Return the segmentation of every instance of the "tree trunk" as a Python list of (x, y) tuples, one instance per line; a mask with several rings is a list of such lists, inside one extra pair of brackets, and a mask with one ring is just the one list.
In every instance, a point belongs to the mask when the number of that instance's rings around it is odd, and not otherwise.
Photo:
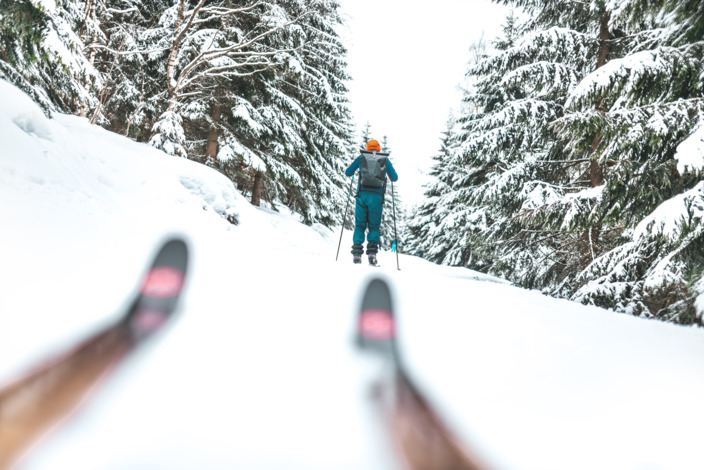
[[(580, 263), (580, 270), (586, 268), (601, 252), (599, 246), (601, 230), (601, 223), (593, 223), (584, 233), (581, 238), (582, 252)], [(598, 130), (591, 143), (591, 158), (589, 172), (589, 178), (591, 187), (596, 187), (602, 185), (604, 181), (603, 174), (603, 167), (598, 160), (597, 151), (602, 139), (602, 133)], [(610, 51), (609, 45), (608, 41), (610, 37), (608, 26), (610, 18), (610, 12), (606, 11), (603, 15), (601, 19), (599, 35), (599, 50), (597, 60), (597, 69), (603, 66), (607, 63), (607, 57)], [(601, 101), (598, 101), (596, 105), (597, 112), (602, 113), (607, 111)]]
[(597, 69), (601, 67), (606, 64), (607, 60), (607, 56), (610, 51), (608, 40), (610, 39), (610, 33), (608, 28), (608, 24), (610, 19), (610, 12), (608, 11), (604, 13), (604, 14), (601, 20), (599, 37), (600, 43), (600, 48), (599, 55), (597, 63)]
[(215, 159), (217, 155), (218, 147), (219, 128), (218, 128), (221, 117), (221, 105), (218, 99), (219, 97), (219, 93), (217, 90), (215, 95), (216, 101), (213, 107), (211, 117), (212, 121), (209, 129), (206, 150), (206, 160), (205, 164), (208, 166), (214, 166)]
[(263, 173), (260, 171), (256, 171), (254, 178), (254, 183), (253, 183), (251, 203), (256, 206), (260, 206), (261, 195), (263, 179)]
[[(601, 164), (595, 159), (591, 159), (590, 164), (590, 173), (589, 177), (590, 181), (592, 187), (596, 187), (603, 184), (603, 168)], [(592, 150), (594, 151), (600, 142), (601, 136), (599, 133), (594, 139), (592, 143)]]
[(175, 35), (167, 61), (166, 74), (166, 82), (169, 98), (176, 97), (179, 90), (176, 85), (175, 67), (182, 37), (182, 36), (179, 32), (184, 21), (186, 0), (180, 0), (177, 15), (177, 19), (174, 28)]
[[(610, 51), (609, 42), (610, 35), (608, 25), (610, 18), (610, 12), (606, 11), (602, 17), (600, 26), (599, 39), (600, 44), (597, 62), (597, 69), (605, 65), (607, 61), (607, 56)], [(603, 184), (603, 169), (600, 163), (594, 158), (597, 150), (601, 142), (602, 136), (598, 131), (591, 144), (592, 155), (592, 159), (590, 163), (590, 180), (592, 188)], [(596, 110), (602, 113), (606, 111), (601, 100), (596, 104)]]

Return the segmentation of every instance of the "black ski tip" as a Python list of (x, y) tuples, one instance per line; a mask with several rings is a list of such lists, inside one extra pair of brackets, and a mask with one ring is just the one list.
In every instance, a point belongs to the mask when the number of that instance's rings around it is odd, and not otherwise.
[(173, 238), (164, 242), (150, 267), (143, 276), (138, 295), (132, 307), (125, 318), (125, 323), (136, 338), (142, 337), (157, 330), (168, 320), (175, 309), (179, 298), (185, 285), (188, 263), (188, 248), (186, 242), (180, 238)]
[(380, 278), (373, 278), (368, 284), (363, 295), (361, 309), (383, 309), (393, 313), (393, 308), (390, 288), (386, 281)]
[(393, 302), (390, 288), (386, 281), (380, 278), (374, 278), (367, 285), (364, 292), (358, 317), (357, 330), (357, 345), (363, 349), (375, 350), (391, 354), (395, 354), (396, 323), (393, 311)]
[(175, 267), (185, 273), (188, 262), (188, 248), (186, 242), (181, 238), (173, 238), (164, 242), (153, 263), (156, 266), (162, 266), (167, 265)]

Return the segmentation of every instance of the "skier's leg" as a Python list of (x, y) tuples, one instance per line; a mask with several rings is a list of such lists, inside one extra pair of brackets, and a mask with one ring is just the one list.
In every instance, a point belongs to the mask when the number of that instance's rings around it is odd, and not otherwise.
[(367, 225), (367, 208), (359, 195), (354, 199), (356, 200), (355, 211), (355, 228), (353, 234), (353, 244), (351, 253), (355, 256), (360, 256), (364, 253), (363, 246), (365, 236), (365, 232)]
[(375, 193), (368, 193), (366, 203), (369, 210), (368, 220), (369, 226), (369, 232), (367, 236), (367, 255), (374, 255), (377, 253), (380, 240), (380, 230), (382, 211), (383, 196)]

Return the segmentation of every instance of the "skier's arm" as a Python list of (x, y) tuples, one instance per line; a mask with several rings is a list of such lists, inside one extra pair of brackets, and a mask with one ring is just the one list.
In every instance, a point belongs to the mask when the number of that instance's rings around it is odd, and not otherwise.
[(398, 176), (390, 160), (388, 159), (387, 158), (387, 163), (386, 168), (387, 166), (387, 172), (390, 178), (394, 183), (398, 180)]
[(345, 173), (346, 176), (350, 176), (354, 174), (355, 171), (359, 168), (361, 156), (358, 156), (346, 170)]

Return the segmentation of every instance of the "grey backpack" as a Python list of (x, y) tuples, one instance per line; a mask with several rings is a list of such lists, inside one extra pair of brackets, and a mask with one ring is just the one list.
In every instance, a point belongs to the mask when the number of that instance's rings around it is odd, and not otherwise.
[(362, 157), (360, 163), (360, 185), (365, 186), (379, 188), (384, 187), (386, 182), (386, 164), (389, 153), (376, 152), (370, 151), (361, 151)]

